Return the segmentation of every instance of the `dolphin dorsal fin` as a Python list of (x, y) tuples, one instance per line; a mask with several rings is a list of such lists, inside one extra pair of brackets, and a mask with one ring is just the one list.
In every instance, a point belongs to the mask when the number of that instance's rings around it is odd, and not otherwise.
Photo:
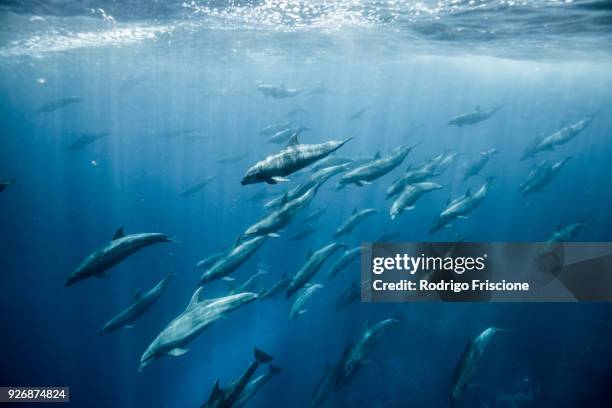
[(288, 194), (289, 193), (285, 192), (281, 200), (281, 206), (286, 204), (288, 201)]
[(200, 301), (200, 297), (202, 296), (203, 288), (201, 285), (193, 294), (191, 298), (189, 303), (188, 308), (192, 307), (192, 306)]
[(381, 154), (379, 150), (375, 155), (374, 158), (376, 160), (381, 158)]
[(233, 248), (237, 247), (240, 243), (242, 238), (242, 235), (239, 234), (236, 238), (233, 245)]
[(137, 302), (142, 297), (142, 293), (140, 288), (136, 290), (133, 300), (133, 302)]
[(213, 388), (210, 395), (209, 400), (216, 400), (223, 392), (219, 385), (219, 379), (216, 379), (214, 383)]
[(471, 188), (468, 188), (465, 194), (465, 197), (470, 197), (471, 195)]
[(309, 258), (313, 255), (313, 251), (312, 248), (309, 248), (307, 252), (306, 258), (308, 259)]
[(481, 110), (480, 105), (477, 105), (475, 108), (476, 111), (480, 112)]
[(370, 328), (369, 320), (366, 320), (366, 321), (364, 325), (364, 332), (368, 331)]
[(287, 144), (288, 147), (292, 147), (296, 146), (300, 144), (298, 138), (298, 133), (293, 133)]
[(562, 223), (560, 221), (555, 230), (556, 231), (560, 231), (563, 227)]
[(355, 207), (352, 212), (352, 214), (356, 214), (357, 212), (357, 207)]
[(119, 228), (115, 233), (112, 240), (120, 239), (121, 238), (125, 236), (124, 229), (123, 225), (122, 227)]

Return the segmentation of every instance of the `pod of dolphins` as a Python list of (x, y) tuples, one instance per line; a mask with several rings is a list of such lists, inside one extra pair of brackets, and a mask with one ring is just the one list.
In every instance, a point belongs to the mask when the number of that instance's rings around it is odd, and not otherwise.
[[(353, 139), (333, 140), (316, 144), (301, 144), (297, 137), (311, 128), (296, 125), (293, 119), (268, 126), (259, 132), (271, 143), (286, 144), (285, 148), (253, 164), (242, 177), (241, 185), (264, 183), (272, 185), (288, 182), (291, 175), (308, 167), (311, 171), (304, 181), (272, 198), (268, 192), (251, 196), (252, 203), (267, 200), (263, 206), (269, 213), (247, 228), (235, 241), (231, 248), (225, 247), (197, 262), (194, 269), (201, 272), (198, 286), (184, 311), (168, 323), (151, 342), (140, 358), (139, 371), (163, 356), (179, 356), (187, 353), (189, 344), (214, 323), (225, 319), (233, 312), (257, 300), (262, 301), (283, 294), (292, 300), (288, 315), (290, 323), (305, 314), (309, 303), (324, 286), (314, 280), (325, 263), (332, 263), (326, 274), (326, 284), (354, 264), (361, 253), (361, 247), (334, 241), (314, 251), (310, 250), (302, 266), (294, 273), (287, 273), (257, 294), (255, 288), (268, 271), (260, 269), (240, 285), (235, 285), (231, 275), (250, 259), (269, 239), (281, 237), (285, 229), (308, 206), (324, 183), (338, 175), (336, 191), (352, 185), (362, 187), (371, 184), (400, 166), (418, 144), (397, 146), (384, 156), (379, 152), (373, 157), (347, 157), (334, 153)], [(315, 386), (308, 407), (320, 407), (333, 394), (348, 386), (363, 367), (372, 351), (386, 332), (402, 322), (402, 318), (390, 318), (365, 326), (359, 337), (347, 347), (336, 364), (326, 366), (321, 379)], [(393, 221), (412, 209), (426, 193), (433, 193), (445, 187), (431, 180), (446, 172), (462, 154), (449, 149), (417, 165), (411, 165), (386, 188), (386, 199), (393, 199), (388, 214)], [(139, 233), (126, 235), (121, 227), (111, 240), (88, 255), (67, 278), (65, 285), (69, 286), (92, 277), (105, 278), (110, 276), (110, 270), (127, 258), (148, 247), (160, 243), (178, 243), (164, 233)], [(222, 388), (217, 380), (202, 407), (242, 407), (268, 382), (282, 370), (270, 363), (273, 357), (255, 348), (255, 359), (238, 378)], [(477, 366), (494, 334), (509, 331), (490, 326), (470, 341), (456, 364), (450, 387), (450, 403), (454, 404), (469, 387)], [(466, 218), (484, 201), (495, 177), (489, 176), (473, 193), (469, 187), (464, 194), (449, 201), (432, 222), (430, 234), (449, 226), (457, 220)], [(129, 305), (103, 325), (99, 334), (106, 334), (121, 328), (130, 328), (165, 292), (172, 278), (168, 275), (145, 293), (138, 291)], [(525, 150), (520, 160), (534, 158), (547, 151), (554, 151), (574, 139), (590, 125), (598, 112), (545, 136), (535, 138)], [(568, 157), (555, 161), (546, 159), (535, 163), (518, 188), (523, 195), (540, 192), (558, 175), (568, 161)], [(350, 234), (368, 218), (381, 212), (376, 208), (354, 209), (352, 214), (337, 226), (333, 234), (333, 240)], [(480, 109), (453, 117), (447, 124), (461, 128), (475, 125), (493, 117), (503, 106), (495, 106), (488, 110)], [(481, 152), (467, 164), (462, 180), (478, 176), (499, 150), (491, 148)], [(303, 229), (289, 238), (300, 241), (320, 229), (314, 224), (328, 208), (320, 207), (303, 216)], [(361, 291), (360, 280), (355, 280), (336, 298), (335, 311), (345, 309), (359, 300)], [(266, 98), (287, 99), (303, 94), (304, 90), (261, 84), (257, 88)], [(69, 96), (42, 104), (35, 113), (48, 114), (85, 101), (83, 97)], [(590, 223), (578, 222), (565, 226), (559, 224), (548, 242), (568, 241)], [(68, 152), (82, 150), (95, 141), (106, 138), (108, 133), (83, 134), (67, 147)], [(226, 295), (213, 298), (204, 297), (208, 286), (217, 279), (232, 283)], [(212, 176), (197, 181), (177, 194), (183, 197), (196, 194), (216, 178)], [(249, 153), (235, 153), (216, 159), (219, 164), (237, 163), (247, 158)], [(364, 106), (349, 116), (350, 121), (357, 121), (372, 108)], [(388, 230), (377, 241), (389, 241), (397, 238), (397, 233)], [(16, 179), (0, 180), (0, 192), (4, 192)], [(268, 372), (253, 378), (260, 365), (269, 366)], [(296, 112), (286, 117), (295, 118), (303, 112)], [(334, 263), (328, 261), (340, 252)], [(192, 134), (195, 130), (177, 131)], [(321, 86), (314, 94), (326, 89)]]

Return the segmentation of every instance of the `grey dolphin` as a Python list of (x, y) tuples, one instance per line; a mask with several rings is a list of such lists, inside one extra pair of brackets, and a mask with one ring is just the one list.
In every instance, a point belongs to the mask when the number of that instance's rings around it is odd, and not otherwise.
[(494, 327), (489, 327), (468, 343), (454, 370), (450, 390), (450, 402), (452, 406), (468, 386), (469, 382), (475, 371), (485, 349), (496, 332), (503, 331), (508, 331)]
[(308, 224), (303, 229), (292, 235), (289, 239), (292, 240), (302, 240), (306, 238), (311, 235), (318, 230), (319, 230), (319, 227), (314, 225)]
[(195, 266), (195, 269), (202, 269), (207, 268), (211, 266), (222, 257), (226, 255), (227, 251), (225, 248), (223, 250), (213, 254), (197, 262)]
[(334, 391), (335, 385), (338, 379), (339, 373), (339, 366), (326, 364), (323, 374), (312, 393), (308, 407), (311, 408), (321, 407)]
[(350, 171), (341, 177), (340, 181), (338, 182), (337, 189), (339, 189), (349, 184), (354, 184), (358, 186), (363, 186), (363, 184), (370, 184), (372, 181), (385, 175), (401, 164), (409, 153), (416, 145), (409, 146), (405, 145), (402, 145), (393, 150), (389, 155), (383, 158), (381, 157), (380, 153), (377, 153), (373, 160)]
[(248, 156), (249, 155), (248, 151), (243, 153), (239, 153), (231, 154), (221, 157), (216, 160), (216, 163), (221, 164), (231, 164), (236, 163), (242, 160)]
[(333, 278), (339, 273), (345, 269), (360, 255), (361, 251), (361, 247), (358, 246), (347, 250), (341, 255), (335, 263), (330, 269), (327, 274), (327, 280), (328, 282)]
[(425, 181), (429, 178), (436, 176), (435, 171), (435, 167), (426, 162), (416, 168), (408, 167), (405, 172), (390, 185), (386, 192), (386, 200), (402, 192), (406, 186), (406, 185)]
[(240, 236), (236, 241), (233, 248), (220, 258), (209, 268), (205, 271), (203, 273), (198, 284), (200, 286), (211, 282), (218, 279), (225, 278), (241, 266), (245, 262), (266, 242), (268, 235), (262, 235), (246, 240), (242, 240)]
[(573, 239), (574, 236), (582, 229), (591, 224), (587, 222), (579, 222), (571, 224), (564, 226), (563, 224), (559, 224), (549, 240), (547, 241), (548, 243), (563, 242), (567, 242)]
[(368, 217), (375, 214), (381, 212), (375, 209), (366, 209), (359, 211), (355, 208), (351, 216), (340, 225), (334, 234), (334, 238), (337, 238), (343, 235), (350, 234), (356, 226)]
[(311, 202), (319, 188), (320, 184), (314, 186), (301, 196), (289, 201), (283, 200), (281, 207), (275, 210), (265, 217), (247, 229), (243, 236), (246, 237), (256, 236), (266, 234), (275, 234), (291, 222), (299, 212)]
[(269, 272), (262, 270), (258, 270), (255, 274), (251, 275), (247, 280), (237, 287), (233, 287), (233, 282), (230, 282), (230, 290), (228, 293), (229, 295), (239, 293), (248, 292), (252, 292), (255, 287), (258, 283), (262, 277)]
[(416, 201), (425, 193), (441, 189), (444, 187), (436, 183), (428, 182), (420, 182), (422, 183), (411, 184), (407, 185), (397, 199), (395, 200), (390, 208), (390, 218), (393, 220), (405, 211), (414, 209)]
[(349, 306), (354, 303), (360, 299), (361, 289), (359, 284), (357, 280), (354, 280), (351, 284), (345, 291), (343, 291), (337, 299), (335, 305), (335, 311), (338, 311), (344, 308)]
[(122, 327), (129, 327), (133, 321), (134, 321), (147, 311), (164, 292), (169, 284), (172, 275), (168, 275), (154, 287), (142, 295), (139, 289), (137, 292), (131, 304), (126, 308), (106, 323), (102, 328), (100, 332), (101, 335), (112, 331)]
[(329, 206), (324, 206), (326, 207), (321, 207), (309, 214), (304, 217), (304, 222), (308, 223), (316, 220), (322, 216), (327, 210)]
[(194, 183), (194, 184), (189, 187), (188, 187), (183, 190), (178, 194), (180, 197), (184, 197), (192, 195), (200, 191), (201, 190), (213, 180), (217, 177), (215, 176), (210, 176), (204, 179), (198, 180)]
[(309, 251), (307, 260), (297, 273), (294, 276), (287, 289), (286, 296), (288, 298), (292, 296), (297, 291), (306, 285), (316, 274), (326, 260), (330, 257), (338, 250), (345, 247), (346, 245), (342, 243), (333, 242), (314, 252)]
[(269, 370), (267, 373), (263, 374), (249, 382), (242, 392), (239, 397), (232, 406), (232, 408), (238, 408), (243, 406), (268, 382), (275, 376), (279, 374), (282, 370), (282, 368), (269, 364)]
[(166, 355), (179, 356), (188, 351), (184, 347), (216, 321), (223, 318), (233, 311), (257, 299), (257, 294), (248, 292), (211, 299), (203, 299), (203, 287), (199, 287), (193, 295), (185, 311), (170, 322), (153, 341), (142, 355), (139, 367), (139, 372), (154, 360)]
[(327, 167), (342, 165), (351, 163), (353, 161), (350, 157), (345, 157), (334, 154), (332, 154), (321, 160), (311, 166), (311, 170), (314, 172), (318, 171)]
[(545, 161), (535, 165), (526, 178), (520, 185), (519, 188), (523, 195), (527, 195), (531, 193), (543, 191), (541, 190), (550, 183), (561, 170), (571, 157), (567, 157), (557, 162), (553, 163), (549, 161)]
[(309, 131), (313, 130), (305, 126), (301, 126), (297, 128), (290, 127), (282, 130), (270, 136), (267, 141), (269, 143), (281, 144), (287, 142), (290, 138), (294, 136), (298, 136), (305, 131)]
[(271, 298), (279, 294), (284, 291), (285, 291), (292, 279), (289, 275), (285, 272), (281, 278), (273, 284), (268, 289), (264, 289), (260, 292), (259, 297), (260, 300)]
[(265, 85), (261, 84), (263, 85), (258, 85), (257, 89), (267, 98), (283, 99), (288, 98), (294, 97), (300, 94), (301, 90), (290, 88), (285, 88), (285, 86), (281, 84), (280, 86), (269, 85)]
[(103, 132), (101, 133), (83, 133), (75, 140), (69, 145), (67, 146), (65, 150), (70, 152), (73, 151), (83, 150), (84, 149), (91, 144), (100, 139), (107, 137), (110, 134), (107, 132)]
[(144, 233), (125, 235), (122, 226), (115, 234), (112, 241), (106, 244), (89, 255), (72, 273), (64, 285), (69, 286), (80, 280), (92, 277), (107, 277), (106, 271), (119, 263), (131, 255), (146, 247), (158, 243), (174, 241), (166, 235), (161, 233)]
[(270, 136), (284, 129), (290, 128), (293, 124), (293, 122), (291, 121), (287, 121), (285, 122), (277, 123), (267, 126), (260, 131), (260, 135), (265, 136)]
[(289, 318), (290, 322), (294, 321), (297, 317), (305, 313), (308, 310), (305, 307), (316, 292), (325, 286), (321, 284), (309, 284), (304, 287), (296, 298), (290, 309)]
[(57, 99), (56, 99), (43, 104), (34, 112), (38, 114), (43, 113), (50, 113), (66, 107), (83, 101), (84, 99), (83, 97), (75, 96), (69, 96)]
[(479, 206), (486, 196), (494, 177), (489, 177), (486, 181), (476, 193), (472, 194), (469, 188), (464, 195), (448, 203), (447, 207), (437, 216), (430, 230), (430, 234), (449, 224), (453, 220), (459, 218), (468, 218), (465, 216)]
[(339, 375), (334, 390), (338, 390), (350, 384), (352, 380), (364, 363), (366, 359), (377, 343), (378, 339), (392, 327), (399, 323), (401, 319), (393, 318), (389, 318), (372, 325), (366, 325), (358, 340), (354, 343), (348, 346), (339, 363)]
[(255, 361), (249, 365), (249, 366), (240, 377), (230, 383), (224, 390), (219, 387), (219, 379), (216, 380), (208, 400), (200, 407), (205, 408), (230, 408), (235, 407), (236, 402), (240, 399), (260, 364), (268, 363), (274, 358), (259, 350), (256, 347), (254, 351), (255, 357)]
[(536, 138), (525, 150), (521, 158), (521, 161), (528, 158), (533, 157), (538, 153), (545, 151), (552, 151), (558, 146), (564, 145), (577, 136), (590, 125), (593, 119), (598, 115), (599, 111), (571, 125), (566, 126), (548, 136)]
[(4, 180), (0, 181), (0, 192), (4, 191), (7, 187), (17, 181), (17, 179), (16, 178), (12, 178), (14, 179)]
[(318, 144), (307, 145), (299, 143), (297, 135), (293, 135), (289, 141), (287, 147), (278, 153), (269, 156), (248, 169), (241, 182), (242, 185), (264, 182), (271, 184), (275, 184), (281, 181), (286, 181), (285, 177), (327, 156), (340, 148), (352, 138), (341, 141), (334, 140)]
[(448, 125), (454, 125), (458, 127), (469, 125), (473, 125), (481, 122), (492, 117), (502, 106), (498, 105), (489, 110), (481, 110), (479, 106), (476, 107), (475, 111), (468, 113), (463, 114), (456, 116), (449, 120)]
[(471, 176), (476, 176), (488, 162), (492, 156), (498, 153), (497, 149), (492, 148), (481, 152), (477, 158), (473, 161), (469, 163), (464, 174), (464, 180), (468, 180)]

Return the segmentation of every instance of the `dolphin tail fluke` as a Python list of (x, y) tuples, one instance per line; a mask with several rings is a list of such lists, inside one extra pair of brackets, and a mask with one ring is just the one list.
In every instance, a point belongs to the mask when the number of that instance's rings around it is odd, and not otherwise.
[(270, 374), (273, 375), (279, 374), (282, 370), (284, 368), (270, 364), (269, 369)]
[(270, 362), (273, 358), (273, 357), (269, 355), (255, 347), (254, 352), (255, 358), (258, 363), (266, 363)]
[(169, 242), (178, 244), (182, 244), (182, 241), (178, 240), (176, 236), (171, 236), (173, 237), (166, 237), (166, 242)]
[(497, 332), (510, 333), (515, 333), (515, 331), (514, 330), (499, 328), (497, 327), (495, 328)]

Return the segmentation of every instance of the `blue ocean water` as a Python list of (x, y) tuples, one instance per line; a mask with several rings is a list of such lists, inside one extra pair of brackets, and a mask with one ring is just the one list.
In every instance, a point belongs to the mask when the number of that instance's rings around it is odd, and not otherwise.
[[(313, 129), (298, 136), (303, 144), (354, 137), (337, 155), (368, 158), (406, 143), (418, 144), (399, 167), (370, 185), (335, 190), (338, 175), (322, 186), (312, 203), (278, 237), (270, 240), (232, 275), (239, 284), (259, 270), (267, 271), (256, 291), (301, 268), (309, 252), (330, 243), (335, 230), (355, 209), (380, 209), (341, 241), (356, 245), (394, 231), (396, 241), (451, 241), (467, 235), (473, 241), (546, 241), (560, 224), (589, 223), (573, 239), (577, 241), (612, 241), (611, 169), (612, 9), (608, 1), (359, 1), (133, 2), (5, 2), (0, 7), (0, 180), (18, 179), (0, 193), (1, 385), (69, 386), (74, 407), (191, 407), (205, 403), (217, 377), (222, 387), (239, 376), (253, 359), (253, 346), (268, 352), (283, 371), (262, 388), (248, 404), (254, 407), (306, 407), (327, 363), (336, 364), (346, 346), (357, 338), (366, 324), (401, 315), (403, 321), (382, 337), (351, 385), (329, 396), (325, 407), (447, 407), (451, 375), (467, 341), (491, 325), (514, 331), (496, 335), (484, 356), (473, 381), (456, 405), (468, 407), (610, 407), (612, 308), (606, 304), (355, 304), (335, 312), (335, 300), (360, 274), (357, 261), (313, 297), (307, 312), (289, 324), (290, 302), (283, 296), (247, 305), (211, 327), (189, 344), (188, 354), (163, 357), (138, 373), (139, 357), (164, 326), (185, 309), (202, 271), (193, 270), (197, 261), (226, 247), (270, 210), (252, 196), (265, 192), (267, 200), (297, 185), (311, 173), (307, 169), (278, 184), (240, 185), (247, 168), (285, 146), (268, 143), (260, 131), (271, 124), (289, 122)], [(110, 240), (121, 225), (127, 233), (163, 232), (181, 242), (148, 247), (115, 266), (107, 279), (88, 279), (66, 288), (63, 282), (87, 255)], [(445, 150), (460, 153), (456, 163), (434, 180), (445, 188), (422, 197), (413, 209), (390, 221), (385, 190), (409, 165), (415, 166)], [(131, 302), (137, 289), (148, 290), (169, 273), (175, 274), (166, 293), (133, 326), (100, 336), (101, 326)], [(480, 187), (488, 176), (495, 176), (489, 195), (469, 217), (430, 235), (431, 222), (450, 200)], [(591, 125), (571, 141), (534, 159), (520, 160), (523, 150), (536, 136), (549, 134), (598, 112)], [(535, 162), (572, 158), (542, 193), (522, 196), (517, 188)], [(499, 105), (503, 106), (490, 120), (460, 128), (446, 124), (453, 116)], [(490, 147), (499, 150), (477, 177), (463, 180), (466, 163)], [(304, 228), (303, 216), (326, 206), (313, 234), (302, 240), (287, 239)], [(264, 84), (301, 90), (297, 97), (267, 99), (257, 88)], [(82, 133), (109, 133), (83, 149), (66, 151)], [(71, 95), (84, 99), (51, 112), (36, 112), (45, 104)], [(205, 297), (223, 296), (229, 283), (218, 281), (204, 287)], [(215, 177), (198, 193), (184, 197), (178, 194), (202, 178)], [(235, 154), (247, 156), (229, 164), (217, 160)], [(314, 278), (321, 283), (337, 255)]]

